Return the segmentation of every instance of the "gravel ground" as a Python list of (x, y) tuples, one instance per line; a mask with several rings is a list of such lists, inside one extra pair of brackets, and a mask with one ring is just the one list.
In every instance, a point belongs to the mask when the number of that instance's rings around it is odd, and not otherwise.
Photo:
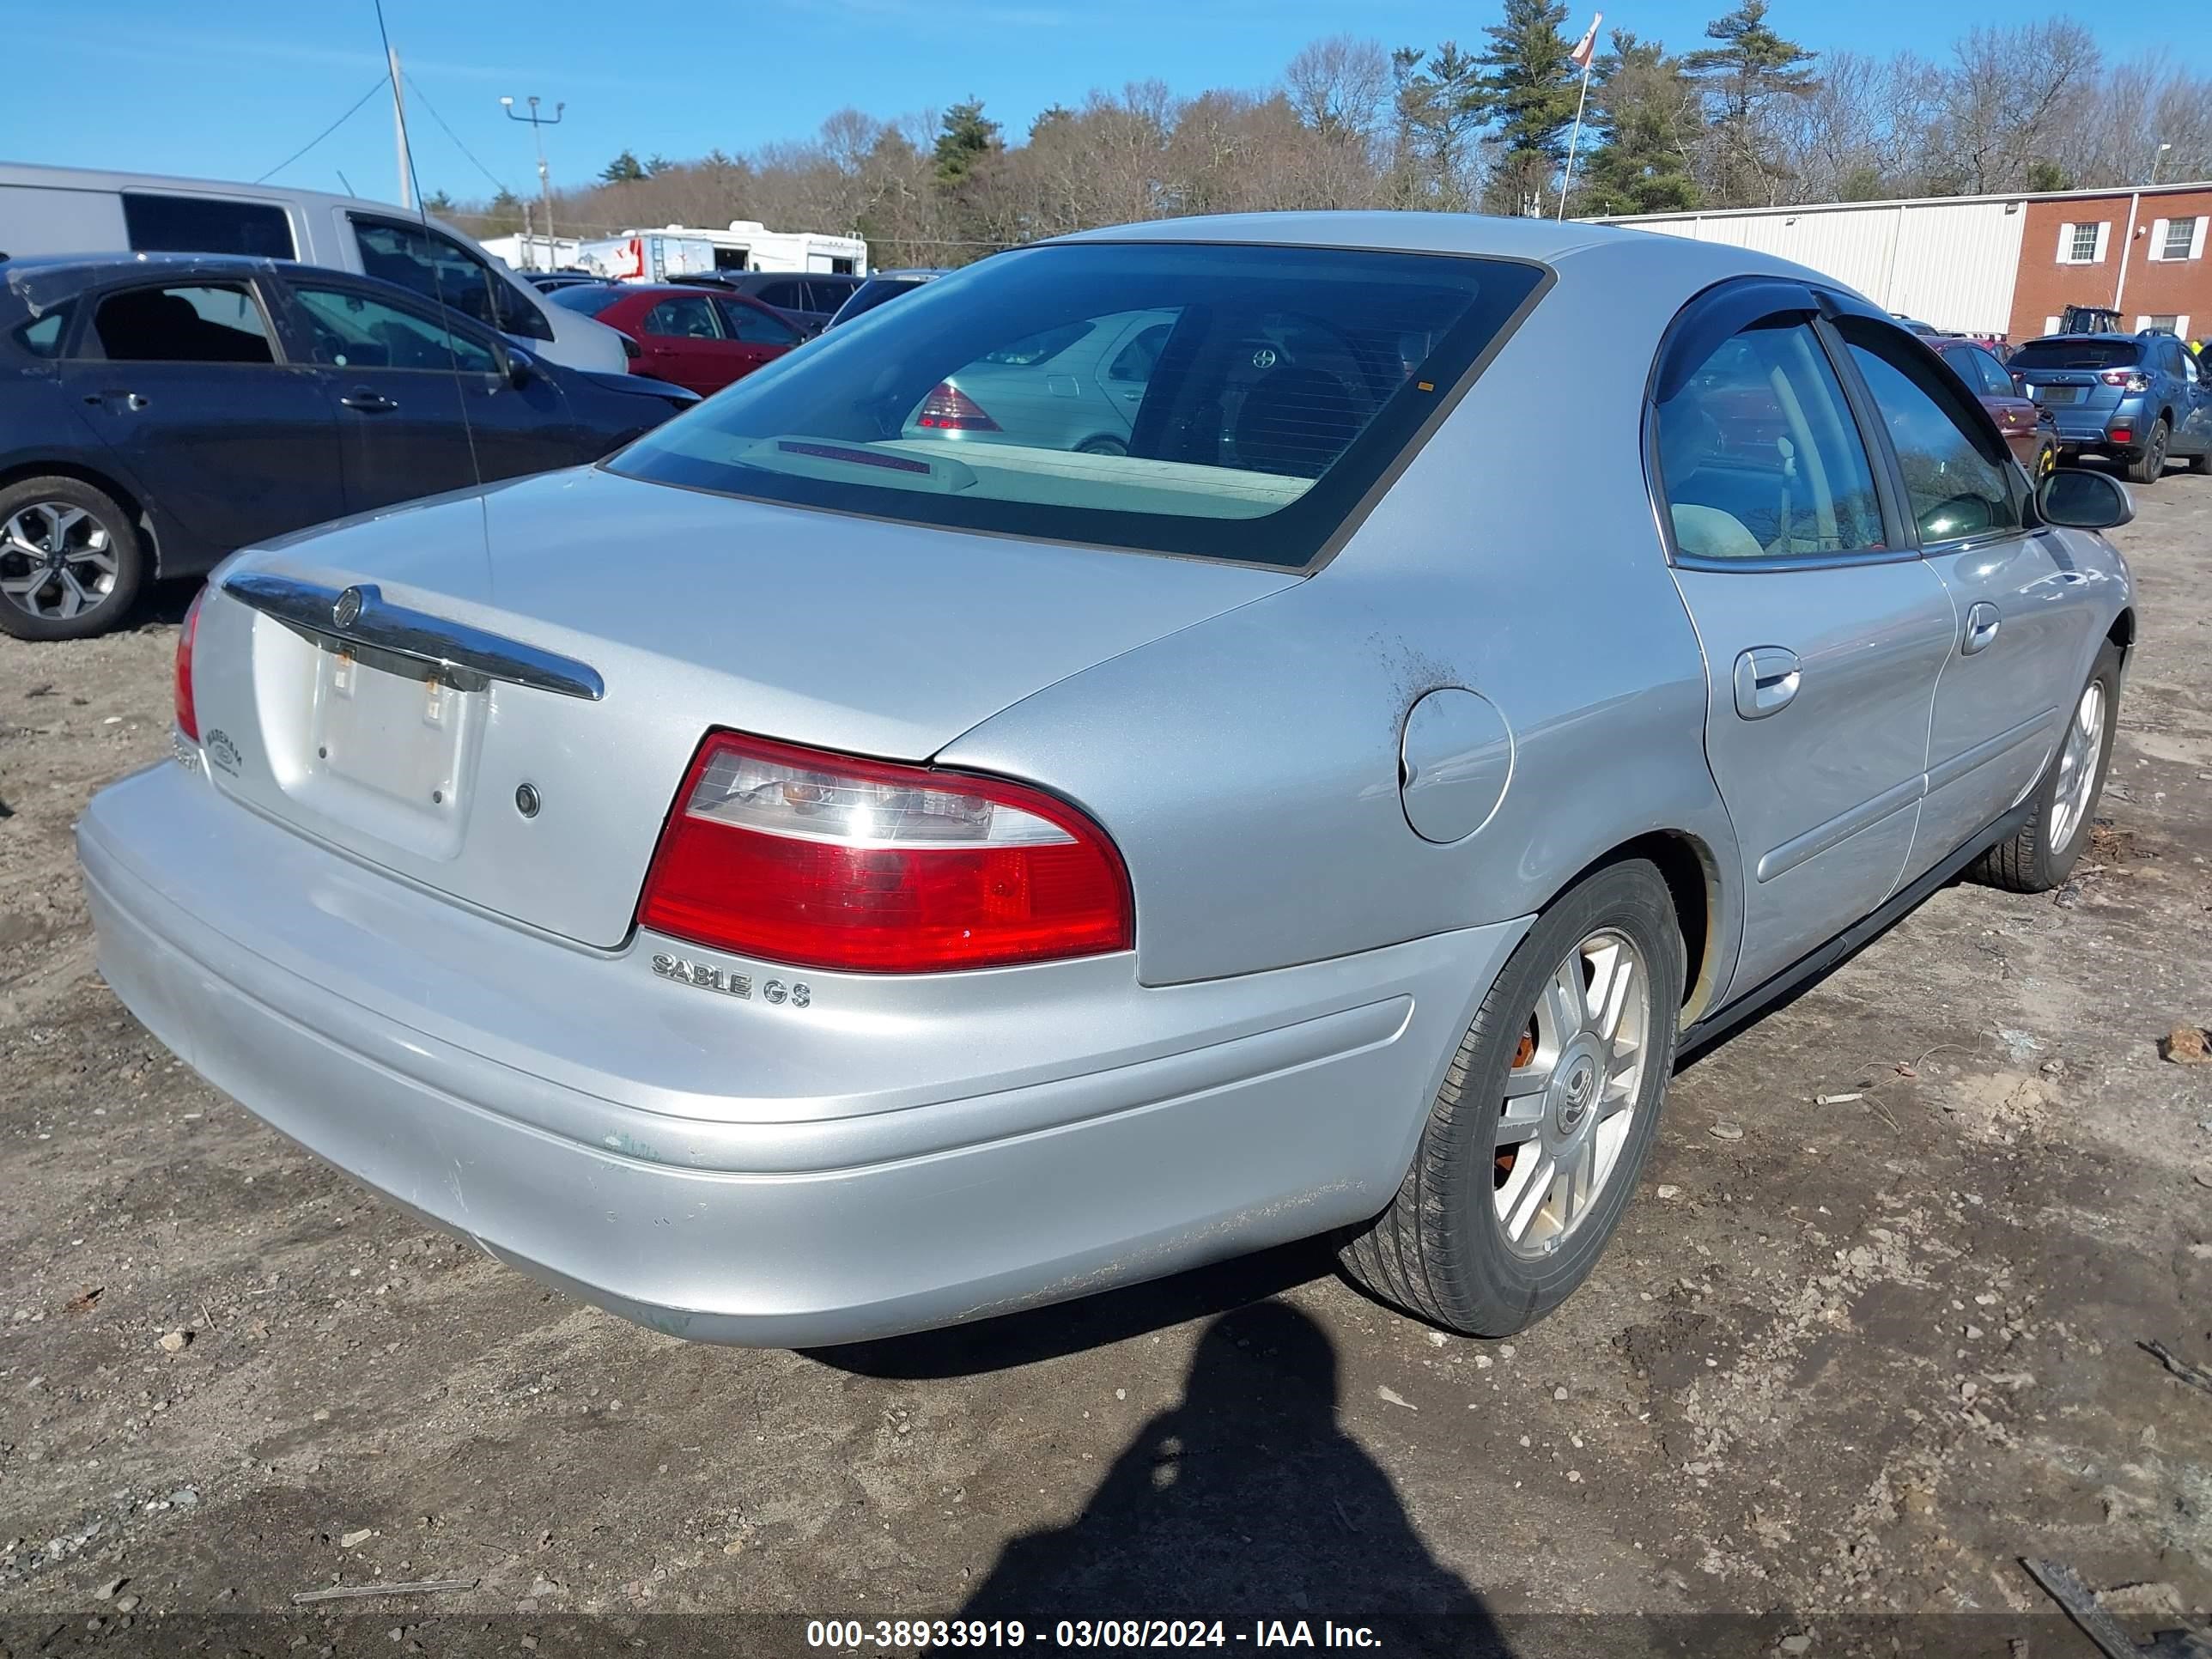
[[(2212, 1362), (2212, 1066), (2167, 1062), (2158, 1042), (2176, 1024), (2212, 1023), (2212, 481), (2172, 473), (2122, 539), (2139, 576), (2143, 628), (2098, 837), (2076, 882), (2054, 899), (1952, 888), (1815, 988), (1682, 1073), (1644, 1190), (1595, 1281), (1561, 1313), (1510, 1344), (1448, 1340), (1370, 1304), (1309, 1248), (942, 1335), (813, 1354), (687, 1346), (552, 1293), (356, 1189), (197, 1080), (131, 1019), (100, 982), (69, 834), (93, 789), (167, 752), (169, 661), (184, 594), (157, 592), (134, 629), (87, 644), (0, 649), (0, 1649), (40, 1654), (83, 1644), (332, 1651), (591, 1647), (805, 1648), (801, 1629), (659, 1620), (657, 1613), (1231, 1617), (1230, 1646), (1266, 1619), (1455, 1612), (1457, 1651), (1500, 1618), (1517, 1651), (1627, 1651), (1621, 1625), (1513, 1623), (1523, 1614), (1763, 1615), (1735, 1629), (1753, 1651), (1995, 1650), (2048, 1607), (2017, 1558), (2069, 1562), (2141, 1632), (2205, 1619), (2212, 1597), (2212, 1397), (2169, 1376), (2139, 1342)], [(465, 1591), (285, 1611), (300, 1589), (416, 1578), (475, 1580)], [(2046, 1623), (2035, 1654), (2089, 1650)]]

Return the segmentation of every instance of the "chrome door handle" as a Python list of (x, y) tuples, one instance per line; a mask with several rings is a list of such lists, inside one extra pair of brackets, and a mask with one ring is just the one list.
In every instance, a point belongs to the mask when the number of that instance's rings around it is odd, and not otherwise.
[(396, 401), (364, 388), (358, 388), (339, 398), (339, 401), (344, 407), (363, 412), (387, 412), (399, 407)]
[(149, 406), (149, 399), (138, 393), (118, 389), (85, 395), (82, 401), (88, 405), (97, 406), (110, 399), (120, 399), (128, 410), (135, 412), (143, 410)]
[(1799, 690), (1802, 676), (1800, 661), (1795, 653), (1779, 647), (1760, 647), (1744, 650), (1735, 661), (1733, 690), (1736, 712), (1746, 720), (1762, 720), (1778, 713), (1792, 701)]
[(2001, 617), (1996, 607), (1986, 602), (1977, 602), (1970, 607), (1966, 617), (1960, 650), (1962, 654), (1975, 654), (1986, 648), (1996, 638), (2001, 624)]

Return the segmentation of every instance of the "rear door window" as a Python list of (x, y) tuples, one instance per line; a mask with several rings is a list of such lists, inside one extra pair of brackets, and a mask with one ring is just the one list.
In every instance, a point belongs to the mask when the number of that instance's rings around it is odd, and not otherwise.
[(270, 364), (276, 361), (268, 325), (256, 299), (245, 285), (192, 283), (131, 289), (104, 297), (94, 314), (92, 333), (110, 362), (174, 362), (210, 363)]
[(796, 280), (784, 280), (763, 285), (756, 294), (763, 302), (781, 309), (803, 311), (810, 309), (804, 283)]
[[(1365, 507), (1383, 472), (1414, 447), (1543, 279), (1540, 266), (1502, 260), (1360, 250), (1130, 243), (1046, 246), (995, 257), (939, 284), (927, 306), (887, 308), (867, 330), (868, 349), (801, 352), (634, 445), (610, 465), (626, 474), (764, 499), (910, 521), (1297, 568), (1312, 562)], [(1109, 379), (1131, 326), (1156, 335), (1127, 367), (1150, 362), (1142, 383)]]
[(203, 197), (125, 191), (121, 198), (130, 248), (135, 252), (201, 252), (246, 255), (289, 260), (297, 253), (289, 213), (279, 204)]
[(1660, 479), (1678, 555), (1685, 562), (1771, 561), (1883, 551), (1884, 526), (1870, 459), (1850, 412), (1839, 379), (1810, 322), (1793, 313), (1764, 319), (1718, 343), (1656, 410)]

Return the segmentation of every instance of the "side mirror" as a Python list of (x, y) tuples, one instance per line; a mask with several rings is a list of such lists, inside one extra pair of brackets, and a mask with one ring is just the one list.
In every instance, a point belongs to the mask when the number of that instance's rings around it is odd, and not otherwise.
[(2045, 477), (2036, 487), (2033, 503), (2043, 522), (2062, 526), (2102, 531), (2131, 523), (2135, 514), (2131, 496), (2121, 483), (2104, 473), (2078, 469), (2060, 469)]
[(527, 386), (537, 374), (537, 367), (533, 359), (520, 350), (509, 347), (505, 353), (506, 361), (505, 368), (506, 378), (511, 387), (519, 390)]
[(641, 343), (631, 335), (620, 330), (617, 330), (626, 359), (633, 362), (641, 359), (643, 354)]

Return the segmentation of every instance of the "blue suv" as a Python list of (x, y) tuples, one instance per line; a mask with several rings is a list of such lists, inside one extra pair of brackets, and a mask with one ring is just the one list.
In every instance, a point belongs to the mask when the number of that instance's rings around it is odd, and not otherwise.
[(2054, 336), (2026, 342), (2006, 364), (2016, 384), (2053, 416), (2064, 461), (2084, 453), (2103, 455), (2124, 465), (2133, 481), (2148, 484), (2160, 477), (2169, 457), (2187, 460), (2192, 472), (2212, 474), (2212, 372), (2172, 333), (2149, 332), (2131, 335), (2107, 333)]

